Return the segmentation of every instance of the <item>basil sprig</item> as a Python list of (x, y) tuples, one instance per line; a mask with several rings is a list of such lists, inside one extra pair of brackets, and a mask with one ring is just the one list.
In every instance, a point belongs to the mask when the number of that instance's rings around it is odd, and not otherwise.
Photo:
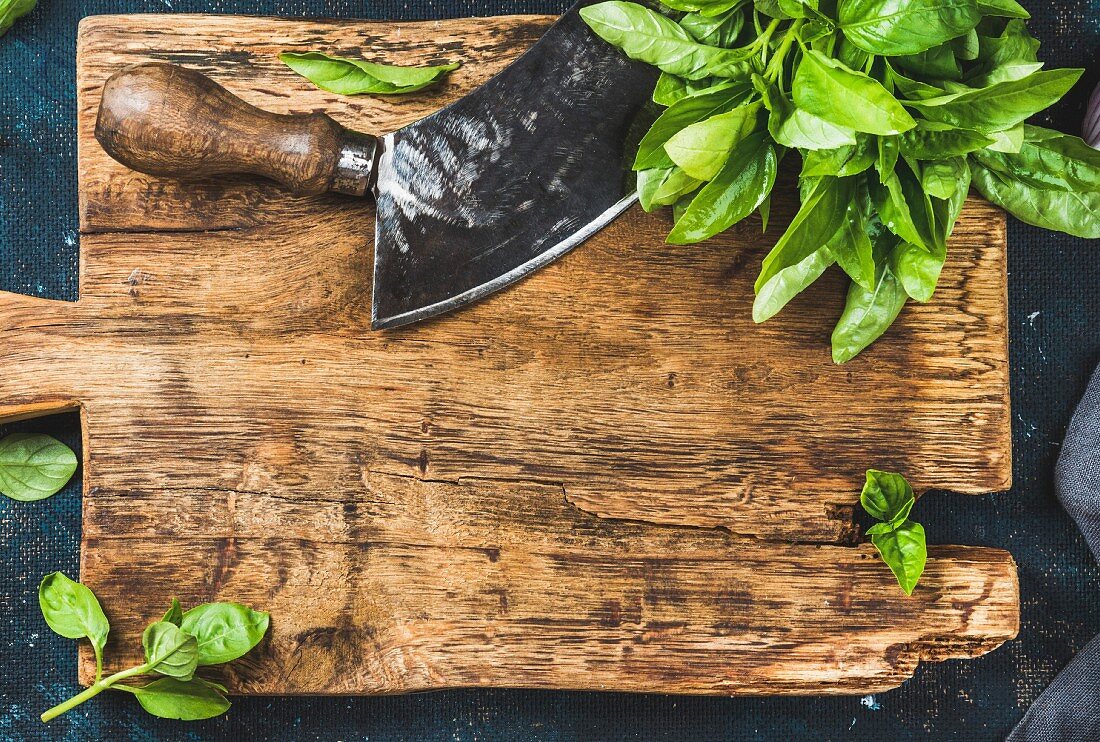
[(906, 594), (911, 595), (924, 571), (927, 559), (926, 535), (923, 526), (911, 520), (909, 516), (915, 503), (915, 495), (910, 485), (901, 475), (869, 469), (861, 496), (861, 503), (865, 511), (880, 522), (868, 529), (872, 542)]
[(380, 95), (403, 94), (418, 91), (439, 81), (449, 73), (459, 67), (461, 63), (452, 63), (444, 65), (411, 67), (382, 64), (355, 59), (331, 56), (316, 52), (301, 53), (285, 52), (279, 55), (280, 60), (291, 69), (324, 90), (343, 95), (371, 94)]
[[(143, 634), (144, 663), (102, 678), (102, 654), (110, 627), (98, 600), (89, 588), (57, 572), (43, 578), (39, 591), (39, 601), (43, 616), (52, 630), (68, 638), (89, 640), (96, 654), (96, 681), (81, 693), (43, 713), (41, 720), (45, 723), (109, 689), (133, 694), (147, 712), (159, 717), (183, 720), (199, 720), (221, 715), (230, 707), (224, 687), (194, 675), (199, 667), (229, 662), (244, 655), (260, 642), (269, 627), (269, 615), (234, 603), (208, 603), (184, 612), (175, 598), (163, 618), (150, 624)], [(144, 685), (128, 685), (121, 681), (152, 675), (162, 676)]]
[(846, 305), (832, 335), (832, 359), (839, 364), (854, 358), (887, 330), (910, 300), (927, 303), (933, 296), (947, 253), (947, 243), (971, 186), (1027, 223), (1091, 238), (1100, 237), (1100, 153), (1077, 138), (1023, 123), (1058, 100), (1079, 80), (1082, 70), (1044, 70), (1036, 55), (1039, 43), (1026, 31), (1027, 11), (1014, 0), (666, 0), (659, 11), (638, 3), (611, 0), (582, 9), (581, 16), (597, 34), (632, 57), (662, 70), (652, 100), (665, 108), (641, 143), (635, 163), (641, 204), (646, 210), (674, 206), (670, 244), (692, 244), (708, 239), (758, 211), (765, 225), (778, 162), (794, 149), (801, 159), (801, 208), (762, 265), (752, 314), (758, 323), (771, 318), (834, 264), (851, 279)]

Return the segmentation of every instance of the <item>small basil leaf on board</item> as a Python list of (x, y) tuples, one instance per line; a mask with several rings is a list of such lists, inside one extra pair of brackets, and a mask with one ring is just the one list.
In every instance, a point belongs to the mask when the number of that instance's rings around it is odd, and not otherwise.
[(990, 169), (978, 162), (972, 162), (973, 185), (985, 198), (1010, 212), (1022, 221), (1037, 226), (1060, 231), (1076, 236), (1093, 239), (1100, 238), (1100, 192), (1081, 192), (1054, 190), (1038, 188), (1009, 174)]
[(765, 283), (755, 297), (753, 305), (753, 318), (755, 322), (761, 323), (769, 319), (779, 312), (794, 298), (819, 278), (836, 260), (827, 247), (823, 246), (800, 261), (779, 271)]
[(580, 15), (589, 27), (604, 40), (619, 48), (631, 58), (651, 64), (668, 73), (688, 79), (699, 79), (712, 76), (747, 80), (752, 70), (747, 61), (751, 53), (724, 49), (698, 43), (687, 31), (674, 21), (650, 9), (634, 3), (611, 0), (580, 9)]
[(269, 627), (269, 613), (253, 610), (237, 603), (222, 602), (203, 604), (184, 612), (180, 629), (196, 638), (198, 657), (197, 661), (199, 666), (218, 664), (232, 661), (244, 655), (260, 642)]
[(161, 620), (165, 622), (173, 623), (177, 627), (181, 625), (183, 612), (179, 600), (174, 597), (170, 607)]
[(436, 66), (406, 67), (373, 63), (367, 61), (331, 56), (315, 52), (303, 53), (284, 52), (279, 55), (280, 60), (294, 71), (324, 90), (343, 95), (372, 94), (400, 94), (418, 91), (438, 81), (448, 73), (459, 67), (459, 63)]
[(145, 661), (151, 671), (186, 681), (192, 678), (198, 665), (198, 647), (196, 638), (173, 623), (166, 621), (159, 621), (149, 625), (143, 634), (142, 642), (145, 652)]
[(749, 136), (735, 146), (721, 171), (710, 183), (703, 187), (676, 223), (668, 238), (670, 244), (693, 244), (707, 239), (739, 222), (765, 203), (774, 186), (778, 164), (777, 152), (761, 131)]
[(856, 72), (812, 49), (807, 49), (792, 81), (792, 91), (796, 106), (838, 125), (870, 134), (887, 135), (897, 134), (913, 128), (916, 122), (898, 101), (876, 80), (860, 72)]
[(926, 566), (927, 556), (926, 534), (923, 526), (912, 521), (906, 521), (894, 528), (885, 528), (880, 532), (872, 534), (872, 542), (897, 579), (899, 584), (907, 595), (912, 594)]
[(997, 16), (1024, 19), (1028, 19), (1031, 17), (1029, 12), (1015, 0), (977, 0), (978, 8), (982, 15), (987, 16)]
[(665, 143), (664, 148), (670, 159), (690, 176), (701, 181), (711, 180), (720, 172), (730, 154), (732, 147), (752, 133), (755, 128), (761, 107), (758, 101), (715, 116), (682, 129)]
[(36, 5), (37, 0), (0, 0), (0, 36), (4, 35), (18, 19), (24, 16), (32, 11)]
[(916, 54), (949, 41), (974, 29), (981, 19), (976, 0), (839, 0), (837, 7), (839, 24), (846, 38), (864, 50), (877, 55), (892, 56)]
[(1017, 125), (1035, 113), (1044, 109), (1061, 99), (1083, 74), (1081, 69), (1059, 69), (1034, 73), (1025, 78), (997, 83), (987, 87), (960, 93), (951, 93), (941, 97), (907, 102), (911, 106), (916, 107), (926, 118), (962, 128), (972, 128), (986, 133), (1000, 131)]
[(752, 91), (747, 85), (727, 82), (710, 91), (691, 96), (686, 96), (674, 103), (657, 118), (640, 143), (634, 166), (635, 170), (664, 167), (669, 167), (673, 164), (664, 149), (665, 142), (691, 125), (728, 111), (744, 99)]
[(930, 160), (968, 154), (986, 147), (995, 142), (992, 137), (970, 129), (963, 129), (946, 124), (920, 120), (915, 128), (900, 135), (899, 140), (900, 154), (919, 160)]
[(915, 493), (907, 481), (901, 475), (872, 469), (866, 472), (866, 479), (860, 498), (861, 504), (865, 511), (876, 519), (888, 522), (907, 518), (915, 501)]
[(761, 271), (755, 283), (755, 290), (758, 294), (768, 282), (783, 269), (799, 263), (823, 245), (823, 235), (832, 235), (836, 233), (845, 217), (847, 205), (852, 201), (852, 179), (823, 177), (814, 184), (811, 192), (803, 199), (801, 207), (788, 228), (762, 262)]
[(875, 287), (870, 291), (854, 282), (850, 285), (844, 310), (832, 334), (832, 356), (835, 363), (844, 365), (880, 337), (893, 323), (906, 303), (907, 296), (900, 282), (889, 265), (888, 254), (882, 254), (885, 247), (896, 241), (893, 235), (879, 235), (876, 244), (876, 251), (879, 255)]
[(0, 492), (12, 499), (25, 502), (41, 500), (54, 495), (66, 485), (76, 470), (78, 463), (75, 453), (61, 442), (47, 435), (16, 433), (7, 436), (0, 440)]
[(64, 637), (72, 639), (89, 638), (97, 658), (97, 665), (101, 663), (102, 650), (109, 634), (110, 625), (97, 599), (90, 589), (59, 572), (55, 572), (44, 577), (39, 586), (39, 602), (42, 614), (52, 631)]
[(126, 687), (136, 698), (145, 711), (155, 716), (162, 718), (189, 721), (208, 719), (222, 715), (232, 706), (225, 697), (220, 686), (200, 678), (184, 681), (170, 677), (164, 677), (142, 687)]

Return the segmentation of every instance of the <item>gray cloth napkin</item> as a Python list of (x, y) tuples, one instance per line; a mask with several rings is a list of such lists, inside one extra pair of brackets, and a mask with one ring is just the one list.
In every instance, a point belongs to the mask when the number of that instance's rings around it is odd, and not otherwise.
[[(1006, 742), (1093, 742), (1100, 739), (1100, 635), (1091, 641), (1066, 667), (1034, 703), (1008, 738)], [(1056, 469), (1056, 486), (1058, 496), (1066, 510), (1076, 522), (1095, 558), (1100, 562), (1100, 369), (1098, 369), (1071, 421)]]

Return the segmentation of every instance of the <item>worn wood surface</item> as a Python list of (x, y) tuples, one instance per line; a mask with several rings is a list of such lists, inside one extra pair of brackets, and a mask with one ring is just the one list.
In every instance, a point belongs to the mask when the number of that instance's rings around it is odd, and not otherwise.
[[(183, 63), (211, 75), (249, 102), (280, 113), (326, 111), (346, 126), (380, 134), (415, 119), (481, 83), (539, 36), (549, 19), (526, 17), (423, 23), (320, 22), (202, 16), (94, 17), (81, 24), (78, 62), (82, 248), (81, 300), (73, 305), (0, 294), (0, 416), (23, 417), (79, 406), (85, 432), (83, 577), (99, 594), (113, 622), (109, 665), (134, 661), (141, 629), (174, 594), (187, 603), (231, 598), (273, 611), (271, 638), (225, 676), (242, 693), (386, 693), (461, 686), (513, 686), (695, 693), (850, 693), (888, 689), (909, 676), (919, 660), (974, 656), (1016, 635), (1019, 593), (1012, 558), (1000, 550), (936, 546), (915, 596), (906, 599), (869, 545), (858, 545), (852, 517), (865, 467), (901, 469), (918, 485), (976, 493), (1007, 488), (1010, 476), (1004, 217), (986, 203), (971, 201), (960, 220), (940, 289), (930, 305), (909, 307), (884, 341), (843, 368), (829, 361), (827, 339), (843, 298), (835, 274), (763, 327), (751, 323), (751, 284), (776, 229), (763, 237), (756, 222), (701, 247), (666, 247), (667, 217), (632, 211), (582, 247), (528, 280), (468, 310), (396, 332), (369, 331), (372, 207), (341, 197), (294, 198), (274, 185), (243, 181), (183, 184), (130, 172), (108, 158), (92, 136), (101, 83), (120, 66), (150, 59)], [(275, 59), (282, 49), (368, 55), (386, 62), (465, 62), (437, 91), (398, 99), (340, 98), (313, 88)], [(790, 194), (772, 209), (778, 226), (791, 216)]]

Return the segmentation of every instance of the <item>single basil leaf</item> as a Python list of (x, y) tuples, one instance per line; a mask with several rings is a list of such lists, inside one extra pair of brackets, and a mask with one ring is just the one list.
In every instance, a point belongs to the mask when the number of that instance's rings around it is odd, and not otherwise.
[(755, 322), (761, 323), (769, 319), (779, 312), (796, 296), (818, 279), (828, 267), (835, 263), (835, 258), (827, 247), (823, 246), (799, 262), (780, 270), (765, 283), (755, 297), (753, 305), (753, 318)]
[(1013, 18), (1028, 19), (1031, 17), (1029, 12), (1015, 0), (977, 0), (978, 8), (982, 15), (987, 16), (997, 16)]
[(941, 160), (929, 161), (922, 164), (919, 175), (921, 184), (927, 194), (933, 197), (946, 200), (951, 199), (955, 194), (963, 178), (962, 173), (969, 167), (964, 157), (953, 157)]
[(709, 238), (727, 229), (765, 204), (774, 186), (778, 163), (777, 152), (761, 131), (749, 136), (734, 148), (721, 171), (710, 183), (703, 187), (677, 222), (667, 238), (670, 244), (693, 244)]
[(149, 714), (162, 718), (189, 721), (208, 719), (223, 715), (232, 705), (224, 696), (222, 687), (197, 677), (187, 682), (166, 676), (140, 688), (132, 687), (127, 688)]
[(929, 251), (934, 250), (937, 244), (933, 235), (931, 206), (928, 198), (916, 176), (907, 166), (899, 166), (892, 172), (880, 173), (881, 187), (874, 189), (875, 202), (880, 218), (887, 228), (903, 240), (920, 246)]
[(1019, 124), (1015, 126), (1005, 130), (990, 133), (990, 137), (994, 140), (986, 149), (994, 152), (1013, 153), (1019, 153), (1022, 149), (1024, 137), (1023, 125)]
[(984, 197), (1005, 209), (1026, 223), (1086, 238), (1100, 238), (1100, 192), (1083, 192), (1052, 190), (1037, 188), (1009, 174), (990, 169), (977, 162), (972, 162), (973, 184)]
[(1094, 149), (1078, 138), (1040, 127), (1024, 126), (1021, 131), (1021, 141), (1016, 153), (985, 151), (974, 153), (974, 157), (984, 166), (1012, 176), (1037, 188), (1071, 191), (1100, 191), (1100, 150)]
[(198, 665), (198, 648), (196, 638), (173, 623), (166, 621), (159, 621), (149, 625), (143, 634), (142, 642), (145, 652), (145, 659), (150, 671), (187, 681), (192, 678)]
[(198, 651), (198, 665), (202, 666), (225, 663), (241, 657), (258, 644), (268, 629), (270, 617), (268, 613), (254, 610), (236, 603), (223, 602), (203, 604), (184, 612), (181, 629), (196, 638)]
[(687, 175), (681, 168), (675, 166), (670, 168), (649, 169), (638, 172), (638, 189), (639, 201), (645, 211), (652, 211), (657, 207), (673, 205), (684, 196), (696, 190), (702, 182)]
[(931, 160), (968, 154), (984, 148), (996, 141), (991, 137), (971, 129), (962, 129), (946, 124), (921, 120), (914, 129), (900, 135), (899, 148), (902, 155), (918, 160)]
[(916, 54), (944, 43), (975, 28), (981, 17), (975, 0), (839, 0), (837, 7), (839, 24), (845, 36), (859, 47), (873, 54), (891, 56)]
[(165, 622), (173, 623), (177, 627), (181, 625), (183, 612), (179, 600), (174, 597), (170, 607), (161, 620)]
[(886, 61), (885, 66), (886, 73), (885, 78), (906, 100), (920, 100), (936, 98), (943, 96), (945, 92), (943, 88), (932, 85), (909, 78), (899, 72)]
[(878, 520), (890, 522), (899, 518), (906, 519), (915, 500), (915, 494), (908, 482), (901, 475), (872, 469), (867, 471), (865, 483), (860, 497), (861, 505), (867, 513)]
[(853, 199), (846, 209), (846, 216), (837, 232), (828, 242), (826, 246), (839, 265), (852, 280), (869, 290), (874, 288), (876, 268), (873, 252), (873, 247), (867, 232), (867, 227), (864, 216), (864, 208), (859, 199)]
[(894, 171), (900, 154), (898, 137), (879, 137), (877, 141), (878, 149), (878, 157), (875, 164), (876, 168), (880, 174), (880, 181), (888, 174)]
[(36, 0), (0, 0), (0, 36), (4, 35), (17, 20), (32, 11), (36, 5)]
[(963, 61), (972, 61), (978, 58), (980, 51), (980, 41), (976, 29), (971, 29), (969, 32), (962, 36), (956, 38), (949, 42), (956, 58)]
[(878, 265), (875, 287), (869, 291), (855, 282), (850, 285), (845, 308), (832, 334), (832, 355), (834, 363), (843, 364), (855, 357), (876, 340), (889, 328), (900, 313), (907, 299), (904, 289), (889, 265), (888, 254), (883, 254), (884, 249), (896, 243), (896, 238), (885, 232), (876, 238), (876, 253), (881, 256), (877, 260)]
[(685, 97), (673, 104), (657, 118), (640, 143), (634, 166), (635, 170), (671, 167), (673, 163), (665, 152), (664, 145), (671, 138), (686, 128), (720, 113), (726, 112), (745, 99), (751, 90), (748, 85), (726, 82), (711, 91)]
[(836, 39), (836, 43), (832, 55), (848, 68), (855, 70), (863, 69), (868, 63), (871, 57), (867, 52), (851, 43), (848, 39), (841, 34)]
[(41, 500), (54, 495), (66, 485), (76, 470), (78, 463), (75, 453), (61, 442), (47, 435), (16, 433), (7, 436), (0, 440), (0, 492), (12, 499), (25, 502)]
[(88, 638), (95, 650), (98, 663), (110, 629), (109, 623), (97, 599), (90, 589), (59, 572), (55, 572), (44, 577), (39, 586), (39, 602), (42, 614), (48, 625), (55, 633), (70, 639)]
[(701, 44), (694, 40), (688, 32), (671, 19), (638, 4), (616, 0), (611, 0), (580, 9), (580, 15), (589, 27), (603, 39), (624, 51), (630, 58), (651, 64), (668, 73), (688, 79), (699, 79), (712, 76), (747, 80), (752, 71), (748, 60), (755, 51), (739, 51), (722, 49)]
[(726, 12), (736, 6), (743, 4), (744, 0), (670, 0), (666, 2), (660, 4), (672, 9), (687, 12), (703, 12), (716, 15)]
[(862, 73), (854, 71), (814, 50), (807, 49), (792, 81), (793, 100), (798, 107), (838, 125), (862, 132), (881, 135), (897, 134), (915, 127), (915, 121), (895, 98), (877, 81)]
[(857, 137), (857, 144), (830, 150), (808, 151), (802, 152), (803, 162), (801, 177), (805, 178), (810, 177), (833, 176), (844, 177), (858, 174), (868, 169), (875, 162), (876, 150), (873, 139)]
[(955, 52), (950, 44), (942, 44), (913, 55), (906, 55), (895, 58), (891, 61), (904, 69), (927, 78), (956, 80), (961, 78), (962, 71), (956, 58)]
[(659, 77), (652, 95), (653, 103), (664, 106), (670, 106), (688, 96), (687, 81), (674, 75), (662, 72)]
[(946, 257), (946, 249), (938, 247), (932, 252), (918, 246), (903, 242), (891, 254), (891, 268), (907, 295), (914, 300), (923, 303), (931, 299), (937, 285)]
[(767, 101), (771, 104), (768, 128), (775, 142), (787, 147), (808, 150), (830, 150), (845, 146), (854, 146), (857, 142), (854, 130), (830, 122), (795, 106), (788, 101), (785, 96), (777, 91), (769, 91)]
[(813, 184), (811, 192), (803, 198), (801, 206), (788, 228), (762, 262), (761, 271), (755, 283), (755, 290), (758, 294), (768, 282), (783, 269), (799, 263), (823, 245), (825, 239), (823, 235), (832, 235), (836, 233), (844, 219), (847, 205), (851, 202), (853, 193), (852, 179), (823, 177)]
[(279, 55), (280, 60), (294, 71), (324, 90), (343, 95), (372, 94), (400, 94), (418, 91), (438, 81), (449, 72), (459, 68), (459, 63), (436, 66), (407, 67), (379, 64), (360, 60), (331, 56), (315, 52), (305, 53), (284, 52)]
[(665, 142), (664, 148), (670, 159), (690, 176), (701, 181), (709, 181), (720, 172), (731, 152), (731, 148), (754, 131), (761, 106), (760, 102), (754, 102), (686, 127)]
[(697, 42), (707, 45), (728, 48), (734, 44), (744, 25), (745, 15), (740, 8), (736, 8), (714, 17), (709, 17), (700, 13), (691, 13), (680, 19), (679, 23)]
[(1046, 108), (1059, 100), (1081, 76), (1082, 69), (1060, 69), (1037, 72), (1025, 78), (997, 83), (988, 87), (926, 100), (910, 101), (908, 105), (918, 108), (926, 118), (962, 128), (970, 128), (989, 133), (1010, 128), (1022, 122), (1033, 114)]
[(895, 528), (872, 535), (872, 542), (897, 579), (899, 584), (907, 595), (911, 595), (925, 569), (927, 558), (926, 536), (923, 526), (912, 521), (906, 521)]

